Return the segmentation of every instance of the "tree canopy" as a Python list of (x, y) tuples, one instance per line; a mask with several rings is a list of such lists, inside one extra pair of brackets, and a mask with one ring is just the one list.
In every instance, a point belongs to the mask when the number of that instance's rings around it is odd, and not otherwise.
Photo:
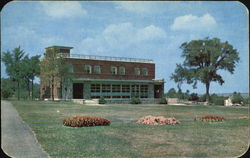
[(51, 96), (53, 101), (54, 99), (54, 92), (53, 90), (55, 86), (56, 82), (60, 81), (61, 91), (61, 96), (62, 94), (62, 89), (63, 85), (68, 83), (68, 82), (71, 78), (70, 65), (66, 63), (65, 58), (62, 57), (58, 55), (59, 51), (58, 47), (53, 49), (48, 49), (46, 50), (44, 59), (40, 62), (41, 68), (41, 80), (43, 83), (41, 84), (43, 84), (50, 87), (51, 89)]
[[(22, 50), (20, 46), (18, 47), (13, 49), (12, 52), (8, 51), (7, 52), (3, 52), (2, 59), (6, 67), (6, 72), (12, 82), (17, 85), (17, 88), (15, 88), (14, 87), (14, 91), (17, 89), (17, 91), (18, 101), (20, 98), (20, 90), (24, 81), (24, 84), (25, 82), (26, 88), (29, 92), (28, 95), (30, 95), (30, 90), (32, 93), (32, 99), (33, 97), (33, 82), (36, 76), (38, 76), (40, 72), (40, 68), (39, 64), (40, 60), (39, 61), (40, 56), (39, 55), (30, 57)], [(31, 89), (30, 86), (30, 82), (31, 84)]]
[(239, 62), (239, 58), (237, 50), (233, 48), (233, 46), (227, 42), (223, 42), (218, 38), (209, 39), (211, 38), (207, 38), (200, 40), (191, 40), (193, 41), (183, 43), (180, 47), (182, 51), (181, 57), (185, 58), (183, 64), (177, 64), (176, 67), (175, 72), (171, 75), (171, 79), (178, 83), (178, 88), (185, 82), (188, 84), (192, 84), (194, 88), (197, 88), (197, 82), (199, 81), (206, 85), (206, 101), (210, 102), (209, 101), (209, 90), (211, 82), (218, 82), (221, 86), (225, 82), (222, 76), (218, 72), (218, 70), (224, 70), (229, 72), (233, 75), (236, 65), (236, 63)]

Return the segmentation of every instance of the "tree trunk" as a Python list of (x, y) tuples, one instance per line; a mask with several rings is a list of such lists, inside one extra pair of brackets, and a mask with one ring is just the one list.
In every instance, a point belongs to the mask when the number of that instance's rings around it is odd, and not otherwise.
[(54, 100), (54, 77), (52, 77), (52, 87), (51, 85), (52, 89), (52, 93), (51, 94), (53, 102)]
[(206, 102), (209, 103), (209, 94), (210, 82), (207, 82), (206, 85)]
[(34, 97), (34, 94), (33, 84), (33, 80), (32, 78), (31, 87), (32, 85), (31, 89), (32, 93), (31, 91), (32, 95), (32, 101)]
[(18, 100), (20, 100), (20, 85), (19, 81), (20, 83), (19, 79), (17, 82), (18, 86)]
[(30, 81), (28, 79), (27, 81), (26, 85), (27, 83), (28, 94), (28, 98), (30, 101), (30, 90), (31, 92), (30, 87)]

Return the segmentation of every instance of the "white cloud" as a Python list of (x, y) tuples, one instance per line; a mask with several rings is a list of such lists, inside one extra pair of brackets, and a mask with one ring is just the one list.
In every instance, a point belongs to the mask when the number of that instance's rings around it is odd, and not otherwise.
[(216, 25), (216, 20), (211, 15), (207, 13), (200, 17), (192, 15), (192, 14), (181, 16), (175, 18), (174, 22), (171, 26), (171, 29), (174, 30), (208, 30), (212, 28)]
[(148, 26), (142, 29), (138, 30), (137, 34), (136, 35), (138, 40), (148, 40), (161, 39), (166, 38), (166, 32), (162, 29), (153, 25), (149, 25), (151, 26)]
[(148, 41), (154, 42), (154, 40), (162, 40), (166, 37), (166, 33), (162, 28), (152, 25), (147, 26), (142, 28), (137, 28), (130, 23), (122, 23), (118, 24), (113, 24), (109, 25), (103, 30), (101, 34), (97, 35), (94, 37), (90, 37), (86, 38), (81, 41), (81, 44), (84, 49), (84, 50), (89, 51), (86, 53), (93, 52), (103, 52), (107, 53), (111, 50), (124, 50), (129, 47), (133, 45), (141, 45), (143, 41), (144, 42), (150, 42)]
[(67, 18), (74, 17), (83, 16), (87, 15), (87, 11), (83, 8), (79, 2), (73, 1), (74, 2), (66, 1), (59, 1), (55, 2), (51, 1), (45, 1), (43, 2), (39, 2), (41, 3), (44, 10), (47, 15), (53, 18)]
[(156, 2), (142, 1), (121, 1), (119, 2), (114, 2), (116, 5), (116, 9), (119, 9), (133, 13), (140, 14), (140, 13), (145, 14), (151, 13), (149, 14), (156, 13), (160, 13), (164, 11), (166, 9), (161, 5), (164, 3), (160, 2)]

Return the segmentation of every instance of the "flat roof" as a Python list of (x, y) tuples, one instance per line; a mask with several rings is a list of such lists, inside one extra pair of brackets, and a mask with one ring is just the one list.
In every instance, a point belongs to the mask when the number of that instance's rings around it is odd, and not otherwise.
[(50, 46), (45, 48), (45, 49), (52, 48), (56, 48), (54, 47), (58, 48), (71, 49), (74, 47), (65, 46), (61, 46), (53, 45), (55, 46)]
[(71, 54), (64, 57), (67, 57), (65, 58), (81, 59), (97, 60), (110, 61), (128, 62), (132, 62), (147, 63), (153, 63), (153, 60), (152, 59), (148, 59), (134, 58), (121, 57), (107, 56), (102, 56), (92, 55), (76, 54)]

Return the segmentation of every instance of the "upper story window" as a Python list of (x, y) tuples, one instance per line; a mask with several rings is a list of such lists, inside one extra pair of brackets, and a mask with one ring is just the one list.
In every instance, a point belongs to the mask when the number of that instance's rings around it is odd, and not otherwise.
[(140, 75), (140, 68), (136, 68), (134, 69), (135, 75)]
[(84, 73), (87, 74), (91, 74), (92, 72), (91, 65), (84, 65)]
[(144, 76), (148, 76), (148, 69), (146, 68), (142, 68), (142, 75)]
[(94, 68), (94, 73), (97, 74), (101, 74), (101, 69), (100, 65), (95, 65)]
[(112, 75), (116, 75), (117, 73), (117, 67), (113, 66), (111, 68), (111, 73)]
[(119, 67), (119, 74), (121, 75), (125, 75), (125, 67)]

